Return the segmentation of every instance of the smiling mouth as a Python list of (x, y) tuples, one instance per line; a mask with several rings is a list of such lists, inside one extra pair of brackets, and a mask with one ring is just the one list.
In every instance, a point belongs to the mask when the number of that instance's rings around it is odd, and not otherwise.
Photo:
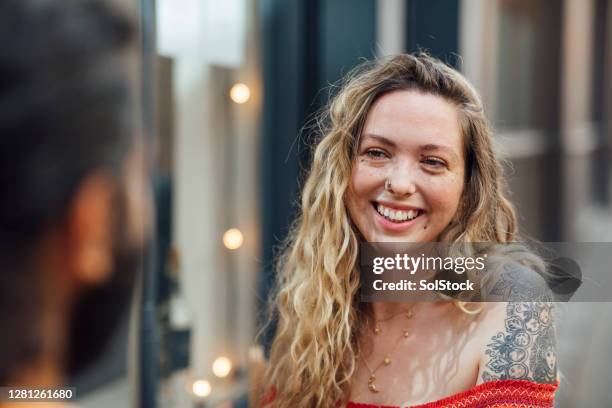
[(424, 212), (418, 209), (404, 210), (400, 210), (387, 207), (379, 203), (372, 202), (374, 209), (382, 216), (386, 219), (391, 222), (398, 223), (402, 223), (414, 220)]

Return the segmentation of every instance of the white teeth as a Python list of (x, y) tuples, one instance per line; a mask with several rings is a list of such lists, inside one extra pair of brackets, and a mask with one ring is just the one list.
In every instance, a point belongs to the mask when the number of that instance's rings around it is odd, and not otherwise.
[(419, 214), (418, 210), (408, 210), (410, 211), (395, 210), (391, 209), (380, 204), (377, 204), (377, 211), (382, 215), (391, 220), (400, 222), (416, 218)]

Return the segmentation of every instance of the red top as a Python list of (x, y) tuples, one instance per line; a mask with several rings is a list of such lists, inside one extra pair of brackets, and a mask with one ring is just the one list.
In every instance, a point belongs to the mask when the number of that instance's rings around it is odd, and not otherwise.
[[(433, 402), (411, 407), (412, 408), (477, 408), (481, 407), (494, 408), (553, 408), (554, 395), (559, 384), (544, 384), (523, 380), (499, 380), (483, 383), (463, 392)], [(399, 408), (397, 407), (382, 406), (349, 402), (345, 408)]]
[[(482, 383), (470, 389), (436, 401), (416, 406), (410, 408), (533, 408), (553, 408), (554, 394), (558, 387), (558, 382), (554, 384), (545, 384), (524, 380), (499, 380)], [(349, 402), (345, 408), (398, 408), (400, 407), (384, 406)], [(268, 395), (264, 398), (262, 406), (272, 401), (277, 391), (273, 386)]]

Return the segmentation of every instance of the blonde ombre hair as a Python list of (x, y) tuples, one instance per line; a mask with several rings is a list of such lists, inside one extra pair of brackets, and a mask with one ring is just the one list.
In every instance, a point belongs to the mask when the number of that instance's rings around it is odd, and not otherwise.
[(517, 233), (515, 212), (504, 194), (505, 184), (500, 163), (493, 150), (491, 133), (480, 99), (475, 90), (461, 74), (433, 57), (421, 53), (414, 55), (398, 55), (388, 59), (365, 62), (356, 68), (345, 78), (339, 91), (316, 119), (320, 140), (315, 149), (311, 168), (302, 192), (300, 213), (289, 235), (277, 265), (277, 287), (273, 305), (278, 330), (272, 345), (265, 382), (276, 390), (269, 407), (329, 407), (347, 403), (358, 352), (357, 334), (364, 323), (358, 296), (359, 285), (358, 256), (360, 235), (350, 218), (345, 203), (352, 166), (368, 111), (377, 98), (392, 91), (413, 89), (443, 97), (458, 108), (465, 149), (466, 175), (464, 192), (454, 221), (444, 230), (439, 239), (444, 242), (492, 242), (503, 243), (513, 241)]

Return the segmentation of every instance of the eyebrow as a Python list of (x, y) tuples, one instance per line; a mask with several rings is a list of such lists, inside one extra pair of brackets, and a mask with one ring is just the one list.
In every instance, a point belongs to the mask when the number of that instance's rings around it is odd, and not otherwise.
[(426, 151), (432, 151), (441, 150), (456, 157), (456, 153), (450, 148), (446, 146), (434, 144), (427, 144), (422, 146), (421, 145), (421, 150)]
[(383, 136), (378, 135), (369, 133), (365, 133), (364, 135), (363, 133), (364, 138), (372, 138), (377, 140), (383, 144), (387, 145), (394, 148), (397, 147), (397, 144), (391, 140)]

